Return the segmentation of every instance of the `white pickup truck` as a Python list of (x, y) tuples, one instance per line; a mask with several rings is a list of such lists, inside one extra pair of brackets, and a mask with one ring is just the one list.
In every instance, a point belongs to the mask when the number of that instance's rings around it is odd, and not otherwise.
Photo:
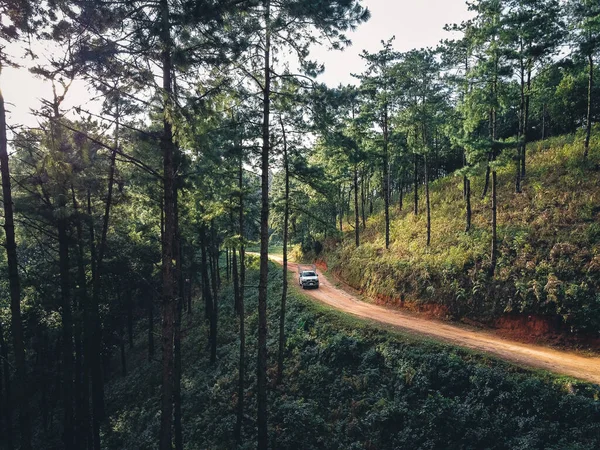
[(304, 270), (299, 272), (299, 285), (304, 289), (311, 287), (318, 288), (319, 286), (319, 281), (318, 276), (315, 270)]

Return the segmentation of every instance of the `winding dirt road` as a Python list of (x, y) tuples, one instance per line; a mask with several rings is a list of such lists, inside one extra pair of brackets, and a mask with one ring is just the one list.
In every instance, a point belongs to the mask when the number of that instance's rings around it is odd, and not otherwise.
[[(600, 385), (600, 357), (589, 357), (566, 351), (557, 350), (537, 345), (526, 344), (505, 339), (486, 331), (470, 330), (439, 321), (422, 318), (415, 315), (363, 302), (354, 295), (336, 287), (319, 271), (320, 288), (315, 290), (304, 290), (307, 295), (327, 305), (352, 315), (390, 325), (409, 332), (430, 337), (437, 340), (487, 353), (524, 367), (537, 368), (591, 382)], [(288, 270), (297, 274), (297, 263), (288, 263)], [(270, 259), (282, 265), (282, 256), (270, 255)]]

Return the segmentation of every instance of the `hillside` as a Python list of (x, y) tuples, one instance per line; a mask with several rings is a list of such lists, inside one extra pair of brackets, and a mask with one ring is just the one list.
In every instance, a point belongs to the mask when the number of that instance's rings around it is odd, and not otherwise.
[[(308, 301), (294, 287), (289, 295), (286, 328), (288, 335), (283, 383), (279, 387), (272, 384), (277, 343), (274, 339), (278, 316), (281, 287), (281, 270), (272, 265), (269, 286), (269, 384), (269, 447), (280, 449), (373, 449), (396, 448), (427, 449), (481, 448), (500, 449), (591, 449), (600, 445), (598, 387), (540, 373), (531, 373), (480, 355), (380, 329)], [(183, 368), (183, 439), (186, 449), (256, 449), (256, 394), (255, 390), (257, 301), (256, 289), (248, 292), (247, 304), (248, 344), (247, 354), (246, 417), (242, 443), (237, 447), (232, 434), (235, 418), (238, 342), (236, 320), (232, 312), (233, 294), (230, 284), (222, 290), (217, 364), (211, 365), (206, 344), (207, 328), (195, 302), (193, 315), (184, 317)], [(115, 373), (107, 387), (107, 401), (110, 418), (103, 437), (107, 448), (151, 449), (158, 436), (160, 377), (147, 375), (159, 373), (160, 358), (147, 363), (143, 332), (129, 356), (132, 368), (125, 378)], [(258, 280), (257, 260), (249, 274), (248, 285), (255, 285)]]
[(532, 144), (528, 147), (528, 171), (521, 195), (514, 193), (514, 164), (508, 160), (498, 171), (499, 194), (498, 231), (500, 255), (495, 277), (491, 280), (487, 274), (491, 238), (489, 194), (481, 200), (484, 182), (483, 172), (472, 179), (473, 224), (470, 233), (465, 233), (464, 208), (461, 177), (450, 175), (431, 184), (432, 244), (426, 247), (426, 223), (423, 192), (419, 192), (422, 210), (416, 218), (407, 200), (402, 211), (396, 206), (392, 213), (390, 250), (384, 252), (383, 213), (373, 216), (361, 234), (361, 246), (355, 249), (353, 236), (349, 234), (342, 243), (328, 250), (327, 262), (336, 274), (347, 283), (385, 304), (403, 306), (429, 311), (443, 317), (476, 319), (541, 334), (553, 332), (569, 333), (574, 331), (596, 335), (600, 326), (600, 137), (597, 133), (592, 138), (590, 157), (584, 162), (581, 142), (571, 135)]

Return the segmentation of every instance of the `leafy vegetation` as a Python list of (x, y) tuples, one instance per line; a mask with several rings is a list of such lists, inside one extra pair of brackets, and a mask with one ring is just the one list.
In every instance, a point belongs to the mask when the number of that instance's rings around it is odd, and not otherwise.
[[(382, 330), (312, 303), (295, 289), (288, 298), (284, 383), (270, 391), (268, 405), (271, 421), (269, 443), (275, 449), (296, 449), (300, 442), (305, 449), (398, 448), (433, 449), (483, 448), (498, 449), (589, 449), (600, 445), (598, 389), (585, 384), (541, 374), (532, 374), (482, 356)], [(235, 419), (237, 346), (237, 329), (233, 314), (233, 289), (227, 284), (222, 290), (218, 363), (209, 365), (209, 352), (204, 350), (207, 328), (195, 318), (183, 321), (186, 338), (182, 353), (189, 355), (182, 378), (182, 393), (185, 421), (183, 427), (186, 449), (210, 449), (254, 448), (255, 422), (248, 416), (243, 430), (250, 437), (246, 444), (236, 447), (231, 431)], [(117, 377), (107, 386), (111, 423), (105, 439), (109, 448), (153, 448), (159, 428), (158, 415), (159, 377), (149, 375), (157, 373), (158, 361), (146, 362), (143, 351), (134, 350), (130, 358), (138, 361), (127, 377)], [(282, 282), (280, 271), (272, 271), (269, 281), (269, 326), (275, 328), (278, 321), (277, 309)], [(252, 331), (257, 329), (257, 291), (248, 289), (246, 321)], [(248, 365), (251, 370), (256, 360), (255, 331), (249, 334)], [(252, 374), (247, 381), (246, 394), (250, 409), (254, 407), (254, 383)], [(256, 286), (258, 280), (257, 263), (255, 258), (248, 273), (248, 285)], [(275, 355), (276, 343), (270, 340), (270, 354)], [(275, 361), (272, 357), (269, 367), (274, 369)]]
[[(349, 239), (327, 253), (328, 263), (348, 284), (393, 304), (402, 301), (441, 304), (453, 317), (497, 318), (500, 314), (513, 312), (559, 317), (566, 327), (594, 333), (600, 328), (600, 303), (597, 268), (600, 251), (598, 228), (598, 205), (600, 190), (597, 179), (600, 156), (595, 150), (600, 146), (599, 136), (594, 134), (591, 145), (592, 150), (590, 160), (582, 160), (579, 141), (571, 135), (536, 143), (530, 147), (528, 183), (521, 194), (515, 194), (511, 186), (513, 179), (510, 165), (498, 168), (499, 197), (501, 205), (498, 216), (499, 244), (498, 274), (493, 281), (487, 279), (486, 270), (489, 263), (488, 244), (490, 240), (486, 199), (473, 198), (473, 223), (470, 233), (463, 232), (463, 218), (456, 214), (456, 204), (462, 201), (462, 180), (458, 177), (447, 177), (432, 184), (432, 233), (438, 245), (425, 247), (424, 216), (415, 217), (407, 211), (394, 211), (391, 226), (393, 243), (388, 253), (380, 251), (384, 246), (380, 214), (369, 219), (366, 230), (361, 235), (363, 243), (356, 249)], [(477, 193), (482, 189), (483, 177), (474, 177), (473, 188)]]

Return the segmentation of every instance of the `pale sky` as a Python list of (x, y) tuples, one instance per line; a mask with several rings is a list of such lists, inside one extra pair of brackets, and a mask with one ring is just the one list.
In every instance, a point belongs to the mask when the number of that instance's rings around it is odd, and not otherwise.
[[(317, 49), (310, 57), (325, 63), (326, 72), (318, 78), (332, 87), (341, 84), (353, 83), (352, 73), (361, 73), (365, 67), (359, 55), (363, 49), (374, 52), (381, 48), (381, 41), (396, 35), (394, 43), (396, 50), (402, 51), (436, 45), (442, 39), (450, 37), (443, 29), (444, 24), (458, 23), (470, 16), (464, 0), (366, 0), (362, 3), (371, 10), (371, 19), (349, 35), (354, 45), (342, 52)], [(9, 124), (22, 124), (35, 127), (37, 119), (30, 114), (30, 109), (40, 107), (40, 98), (51, 98), (52, 93), (50, 85), (37, 79), (24, 70), (5, 68), (1, 76), (2, 89), (7, 106)], [(73, 86), (67, 98), (66, 106), (86, 104), (90, 96), (82, 82)]]

